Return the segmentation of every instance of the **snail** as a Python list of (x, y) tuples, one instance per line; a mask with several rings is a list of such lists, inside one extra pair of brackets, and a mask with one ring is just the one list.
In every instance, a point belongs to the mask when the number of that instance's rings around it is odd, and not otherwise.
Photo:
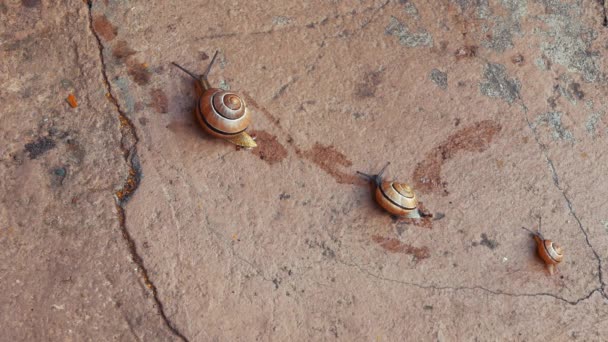
[(227, 140), (239, 146), (250, 148), (256, 147), (257, 145), (252, 137), (244, 131), (248, 128), (251, 121), (251, 115), (243, 98), (235, 93), (217, 88), (213, 88), (208, 81), (208, 75), (217, 56), (217, 50), (203, 75), (198, 76), (174, 62), (173, 64), (196, 80), (198, 93), (200, 97), (197, 104), (195, 114), (200, 124), (206, 132), (213, 136)]
[(541, 258), (545, 263), (550, 274), (553, 275), (556, 265), (562, 262), (564, 256), (563, 253), (563, 248), (559, 245), (550, 240), (544, 238), (540, 231), (540, 217), (539, 220), (539, 229), (535, 232), (522, 226), (523, 229), (528, 231), (532, 234), (537, 246), (538, 253)]
[(383, 181), (382, 175), (391, 162), (388, 162), (380, 171), (378, 174), (372, 175), (367, 174), (357, 171), (357, 173), (372, 182), (375, 188), (375, 199), (380, 206), (393, 215), (402, 216), (409, 218), (421, 218), (422, 216), (418, 208), (418, 200), (412, 188), (408, 185), (404, 183), (399, 183), (390, 181)]

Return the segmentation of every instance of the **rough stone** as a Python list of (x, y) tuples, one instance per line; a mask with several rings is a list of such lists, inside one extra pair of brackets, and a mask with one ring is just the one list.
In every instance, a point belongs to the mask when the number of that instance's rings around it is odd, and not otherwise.
[[(179, 1), (27, 1), (0, 1), (0, 261), (0, 308), (1, 341), (234, 341), (563, 340), (602, 341), (608, 334), (608, 189), (606, 45), (605, 9), (598, 0), (331, 1), (327, 2), (278, 1), (222, 2)], [(209, 76), (211, 84), (242, 93), (253, 117), (251, 129), (261, 147), (248, 151), (204, 134), (193, 115), (197, 95), (191, 78), (170, 64), (174, 61), (200, 74), (218, 49), (218, 59)], [(392, 218), (374, 203), (369, 185), (355, 171), (374, 172), (390, 161), (385, 177), (412, 185), (429, 217), (420, 220)], [(565, 248), (565, 258), (552, 277), (537, 254), (534, 240), (521, 228), (536, 229)], [(73, 109), (64, 99), (75, 93), (78, 105)]]

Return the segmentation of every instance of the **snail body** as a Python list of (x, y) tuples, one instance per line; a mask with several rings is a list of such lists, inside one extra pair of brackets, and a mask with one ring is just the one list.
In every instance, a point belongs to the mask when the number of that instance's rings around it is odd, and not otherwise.
[(200, 125), (206, 132), (215, 137), (224, 139), (240, 146), (250, 148), (258, 146), (253, 139), (246, 131), (251, 122), (251, 115), (242, 96), (234, 92), (212, 87), (207, 78), (209, 72), (217, 56), (217, 50), (203, 75), (197, 76), (176, 63), (172, 63), (197, 81), (197, 89), (200, 96), (195, 111), (195, 115)]
[(540, 232), (540, 225), (539, 230), (535, 232), (525, 228), (524, 229), (531, 232), (535, 241), (537, 245), (537, 251), (539, 256), (545, 263), (550, 274), (553, 275), (556, 266), (563, 261), (564, 256), (563, 252), (563, 247), (556, 243), (548, 239), (545, 239)]
[(384, 209), (393, 215), (404, 216), (410, 218), (420, 218), (421, 216), (418, 207), (418, 200), (412, 188), (408, 184), (383, 180), (382, 175), (387, 167), (391, 163), (387, 163), (377, 175), (370, 175), (357, 171), (357, 173), (367, 178), (375, 187), (374, 196), (378, 204)]

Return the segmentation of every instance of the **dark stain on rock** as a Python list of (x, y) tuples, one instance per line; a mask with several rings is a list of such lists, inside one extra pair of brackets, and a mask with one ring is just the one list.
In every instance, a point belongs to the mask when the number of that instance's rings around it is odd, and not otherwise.
[(52, 149), (56, 146), (55, 141), (47, 137), (41, 137), (35, 141), (26, 144), (25, 147), (26, 152), (28, 152), (30, 159), (35, 159), (40, 156)]
[(430, 253), (429, 248), (425, 246), (421, 247), (415, 247), (408, 244), (402, 243), (399, 239), (380, 236), (378, 235), (373, 235), (372, 240), (380, 245), (382, 248), (391, 253), (399, 253), (412, 255), (418, 260), (425, 259), (430, 257)]
[(266, 162), (271, 165), (281, 161), (287, 157), (287, 151), (285, 147), (278, 141), (277, 137), (267, 132), (262, 130), (256, 131), (251, 131), (251, 135), (255, 136), (256, 142), (258, 146), (252, 149), (252, 153), (258, 156), (262, 160)]
[(514, 55), (511, 59), (511, 62), (516, 65), (519, 66), (523, 66), (525, 61), (525, 59), (523, 55), (521, 54), (516, 54), (518, 55)]
[(378, 86), (381, 82), (382, 71), (374, 71), (372, 72), (367, 72), (363, 78), (363, 82), (357, 84), (355, 90), (355, 95), (362, 98), (369, 97), (374, 97)]
[(148, 122), (148, 119), (145, 117), (140, 117), (139, 119), (138, 117), (138, 121), (142, 126), (146, 126)]
[(582, 100), (583, 99), (585, 95), (583, 91), (580, 88), (580, 84), (576, 82), (575, 82), (568, 84), (568, 89), (570, 93), (574, 95), (578, 100)]
[(96, 33), (102, 38), (106, 41), (110, 41), (114, 39), (117, 34), (117, 29), (109, 21), (105, 15), (99, 15), (94, 17), (93, 22), (93, 27)]
[(120, 62), (122, 62), (127, 58), (135, 54), (137, 52), (128, 46), (126, 41), (122, 40), (118, 40), (120, 41), (117, 41), (112, 50), (113, 57), (117, 59)]
[(321, 245), (322, 251), (323, 249), (322, 256), (332, 259), (335, 258), (336, 255), (334, 250), (330, 248), (323, 243)]
[[(320, 248), (322, 251), (322, 255), (325, 257), (331, 258), (335, 258), (336, 254), (334, 250), (328, 246), (327, 246), (325, 242), (321, 242), (321, 243), (307, 239), (305, 239), (305, 243), (307, 244), (309, 248)], [(335, 241), (339, 243), (338, 239)]]
[(551, 70), (553, 62), (544, 54), (542, 54), (541, 57), (541, 59), (544, 65), (546, 70)]
[(37, 6), (40, 4), (40, 0), (22, 0), (21, 2), (22, 6), (29, 8), (32, 8)]
[(557, 101), (561, 96), (561, 94), (558, 90), (557, 93), (554, 89), (554, 95), (550, 97), (546, 100), (549, 106), (553, 109), (555, 109), (557, 106)]
[(364, 180), (356, 175), (343, 172), (338, 169), (341, 167), (348, 167), (352, 166), (352, 162), (343, 154), (332, 147), (334, 146), (325, 146), (316, 142), (312, 149), (304, 151), (297, 150), (296, 153), (303, 156), (311, 161), (336, 180), (339, 184), (351, 184), (362, 185), (366, 184)]
[(454, 55), (458, 61), (459, 60), (466, 58), (471, 58), (477, 56), (478, 46), (474, 45), (466, 45), (459, 48), (454, 52)]
[(395, 226), (398, 235), (401, 236), (402, 236), (402, 235), (406, 228), (405, 229), (404, 224), (397, 224), (396, 228)]
[(441, 170), (443, 163), (452, 158), (459, 152), (463, 151), (468, 152), (483, 152), (488, 148), (494, 137), (503, 128), (499, 124), (490, 120), (485, 120), (461, 129), (450, 136), (443, 142), (426, 154), (425, 159), (417, 164), (412, 176), (415, 190), (425, 193), (429, 193), (435, 191), (439, 191), (444, 195), (450, 194), (447, 190), (446, 185), (441, 179)]
[(149, 83), (151, 76), (151, 74), (148, 69), (146, 64), (136, 61), (130, 61), (128, 64), (128, 73), (132, 80), (139, 85), (145, 85)]
[(488, 238), (487, 234), (483, 233), (481, 235), (481, 240), (479, 243), (479, 244), (487, 247), (493, 250), (494, 249), (499, 245), (497, 241)]
[(433, 46), (431, 49), (432, 52), (440, 55), (444, 55), (447, 53), (447, 49), (449, 44), (448, 41), (440, 41), (438, 47)]
[(154, 108), (156, 112), (161, 113), (167, 113), (169, 108), (168, 98), (167, 96), (162, 89), (153, 89), (150, 91), (151, 101), (152, 101), (150, 105)]
[(51, 175), (52, 177), (51, 182), (52, 186), (61, 186), (67, 174), (66, 168), (62, 167), (58, 167), (51, 170)]

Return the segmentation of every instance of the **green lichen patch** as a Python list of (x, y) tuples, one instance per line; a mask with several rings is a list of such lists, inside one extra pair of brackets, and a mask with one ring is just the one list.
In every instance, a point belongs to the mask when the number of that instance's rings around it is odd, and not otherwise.
[(597, 127), (599, 123), (602, 119), (605, 114), (605, 112), (593, 112), (595, 113), (590, 113), (586, 122), (585, 127), (588, 134), (594, 137), (595, 137), (597, 129)]
[(446, 90), (448, 85), (447, 80), (447, 73), (441, 71), (437, 69), (433, 69), (430, 73), (429, 76), (430, 80), (434, 82), (438, 87), (445, 90), (445, 88)]
[(537, 17), (546, 24), (546, 29), (538, 31), (543, 37), (545, 41), (541, 43), (541, 50), (552, 62), (566, 67), (569, 71), (580, 73), (586, 82), (596, 82), (601, 80), (601, 75), (598, 65), (600, 56), (599, 52), (590, 50), (592, 43), (598, 36), (597, 32), (583, 24), (580, 19), (584, 5), (577, 1), (568, 4), (555, 0), (544, 0), (547, 14)]
[(550, 127), (552, 131), (552, 136), (554, 140), (561, 140), (573, 142), (575, 141), (573, 134), (563, 126), (562, 121), (562, 117), (564, 113), (556, 111), (557, 112), (548, 112), (540, 115), (532, 124), (533, 130), (542, 125), (546, 125)]
[(482, 94), (491, 97), (497, 97), (502, 99), (510, 104), (517, 98), (519, 97), (519, 92), (521, 85), (517, 79), (513, 78), (509, 78), (506, 72), (506, 68), (504, 65), (495, 63), (487, 63), (485, 68), (482, 82), (480, 84), (480, 90)]
[(412, 32), (407, 26), (402, 23), (395, 17), (391, 17), (388, 25), (385, 29), (385, 33), (388, 35), (392, 35), (398, 37), (400, 44), (404, 46), (409, 47), (432, 46), (433, 42), (432, 36), (427, 31), (422, 28), (418, 28), (416, 32)]

